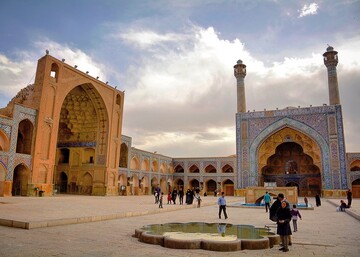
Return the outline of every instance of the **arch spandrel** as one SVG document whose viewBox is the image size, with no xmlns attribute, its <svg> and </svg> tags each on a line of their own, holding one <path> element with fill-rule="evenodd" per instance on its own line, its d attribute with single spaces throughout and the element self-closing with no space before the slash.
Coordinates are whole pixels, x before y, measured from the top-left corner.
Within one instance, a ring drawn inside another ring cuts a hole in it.
<svg viewBox="0 0 360 257">
<path fill-rule="evenodd" d="M 250 163 L 249 186 L 257 186 L 259 181 L 259 171 L 261 170 L 258 163 L 261 147 L 265 144 L 266 146 L 266 140 L 271 141 L 270 138 L 272 135 L 276 135 L 276 140 L 280 139 L 280 135 L 276 134 L 283 129 L 287 128 L 290 130 L 296 131 L 299 135 L 307 137 L 309 142 L 312 142 L 319 147 L 319 153 L 322 158 L 321 163 L 319 160 L 319 165 L 322 169 L 322 183 L 324 189 L 331 189 L 332 187 L 331 173 L 330 170 L 329 148 L 326 141 L 319 133 L 309 126 L 305 124 L 287 117 L 272 124 L 262 131 L 253 141 L 250 147 Z M 306 152 L 312 157 L 313 153 Z M 300 138 L 304 139 L 303 137 Z"/>
</svg>

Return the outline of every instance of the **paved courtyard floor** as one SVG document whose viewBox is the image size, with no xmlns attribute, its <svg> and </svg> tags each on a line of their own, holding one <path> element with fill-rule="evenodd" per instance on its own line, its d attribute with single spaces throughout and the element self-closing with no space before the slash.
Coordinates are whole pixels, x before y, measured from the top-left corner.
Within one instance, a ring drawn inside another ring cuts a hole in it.
<svg viewBox="0 0 360 257">
<path fill-rule="evenodd" d="M 141 243 L 133 235 L 136 228 L 140 228 L 144 225 L 158 223 L 202 221 L 212 223 L 218 223 L 218 208 L 216 204 L 217 198 L 211 196 L 203 197 L 203 207 L 171 205 L 164 204 L 164 208 L 160 209 L 155 205 L 153 196 L 92 197 L 88 196 L 57 195 L 53 197 L 20 197 L 0 198 L 0 220 L 24 222 L 30 224 L 52 224 L 53 226 L 28 229 L 0 226 L 0 256 L 8 257 L 23 256 L 29 257 L 62 256 L 88 256 L 92 257 L 103 256 L 180 256 L 303 256 L 360 256 L 360 199 L 354 199 L 351 211 L 352 216 L 345 212 L 336 212 L 336 207 L 340 199 L 322 199 L 322 207 L 316 207 L 312 210 L 300 210 L 303 219 L 298 221 L 298 232 L 293 233 L 293 243 L 289 252 L 285 253 L 278 251 L 278 246 L 264 250 L 246 250 L 235 252 L 214 252 L 202 250 L 186 250 L 170 249 L 155 245 Z M 271 223 L 265 210 L 257 208 L 243 208 L 227 207 L 229 217 L 225 222 L 235 224 L 250 224 L 260 227 Z M 228 205 L 235 202 L 243 202 L 245 198 L 237 197 L 227 197 Z M 78 224 L 65 224 L 71 220 Z M 311 204 L 315 203 L 315 199 L 309 199 Z M 96 222 L 85 222 L 90 220 L 101 220 Z"/>
</svg>

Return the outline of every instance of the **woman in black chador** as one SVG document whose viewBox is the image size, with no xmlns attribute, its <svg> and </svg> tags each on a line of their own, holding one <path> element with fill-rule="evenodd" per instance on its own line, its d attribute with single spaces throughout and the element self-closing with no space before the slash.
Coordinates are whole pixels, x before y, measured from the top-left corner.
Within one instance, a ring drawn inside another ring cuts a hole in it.
<svg viewBox="0 0 360 257">
<path fill-rule="evenodd" d="M 277 222 L 277 234 L 281 236 L 280 237 L 282 244 L 282 248 L 278 249 L 285 252 L 289 251 L 288 247 L 289 243 L 289 236 L 292 234 L 290 226 L 290 222 L 292 217 L 290 211 L 291 210 L 287 207 L 287 203 L 286 201 L 282 201 L 281 203 L 281 207 L 277 210 L 276 214 Z"/>
<path fill-rule="evenodd" d="M 317 207 L 321 206 L 321 202 L 320 197 L 317 193 L 315 197 L 316 205 Z"/>
<path fill-rule="evenodd" d="M 186 204 L 192 204 L 190 202 L 191 192 L 190 194 L 190 190 L 189 188 L 186 192 L 186 196 L 185 194 L 186 198 L 185 201 L 186 199 Z"/>
</svg>

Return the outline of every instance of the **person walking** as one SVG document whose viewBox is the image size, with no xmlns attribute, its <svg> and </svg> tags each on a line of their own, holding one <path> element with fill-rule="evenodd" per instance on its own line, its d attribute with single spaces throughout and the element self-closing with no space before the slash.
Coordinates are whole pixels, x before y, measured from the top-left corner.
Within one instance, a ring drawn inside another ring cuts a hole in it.
<svg viewBox="0 0 360 257">
<path fill-rule="evenodd" d="M 177 194 L 178 194 L 176 189 L 174 189 L 172 193 L 172 200 L 175 205 L 176 203 Z"/>
<path fill-rule="evenodd" d="M 179 202 L 181 206 L 183 204 L 184 192 L 182 188 L 180 188 L 178 195 L 179 193 Z"/>
<path fill-rule="evenodd" d="M 223 211 L 225 218 L 226 220 L 228 217 L 226 211 L 226 201 L 225 196 L 223 191 L 221 194 L 221 197 L 218 198 L 219 212 L 219 219 L 221 219 L 221 212 Z"/>
<path fill-rule="evenodd" d="M 316 204 L 317 207 L 321 206 L 321 200 L 319 194 L 316 194 L 315 198 Z"/>
<path fill-rule="evenodd" d="M 294 203 L 293 207 L 290 212 L 292 217 L 293 225 L 294 232 L 297 232 L 298 228 L 297 230 L 297 222 L 298 216 L 301 220 L 302 219 L 301 215 L 298 209 L 295 207 L 297 207 Z"/>
<path fill-rule="evenodd" d="M 347 208 L 350 208 L 351 207 L 352 199 L 352 193 L 350 189 L 348 189 L 347 194 L 347 202 L 348 200 Z"/>
<path fill-rule="evenodd" d="M 268 209 L 270 209 L 271 196 L 270 195 L 267 191 L 264 196 L 264 199 L 266 212 L 268 212 Z"/>
<path fill-rule="evenodd" d="M 159 198 L 159 208 L 163 208 L 163 197 L 164 193 L 162 191 L 161 194 Z"/>
<path fill-rule="evenodd" d="M 290 251 L 289 250 L 288 246 L 289 244 L 289 238 L 292 234 L 290 226 L 290 221 L 292 217 L 289 208 L 287 208 L 287 202 L 283 201 L 281 203 L 281 207 L 277 210 L 276 214 L 277 222 L 277 234 L 280 235 L 281 243 L 282 241 L 282 246 L 279 250 L 286 252 Z"/>
<path fill-rule="evenodd" d="M 198 195 L 195 195 L 195 197 L 197 201 L 197 208 L 200 208 L 202 199 L 201 200 L 200 194 L 196 194 Z"/>
<path fill-rule="evenodd" d="M 306 207 L 308 207 L 308 199 L 305 195 L 304 200 Z"/>
<path fill-rule="evenodd" d="M 168 200 L 167 204 L 171 204 L 172 200 L 172 196 L 171 192 L 169 192 L 167 198 L 167 202 Z"/>
</svg>

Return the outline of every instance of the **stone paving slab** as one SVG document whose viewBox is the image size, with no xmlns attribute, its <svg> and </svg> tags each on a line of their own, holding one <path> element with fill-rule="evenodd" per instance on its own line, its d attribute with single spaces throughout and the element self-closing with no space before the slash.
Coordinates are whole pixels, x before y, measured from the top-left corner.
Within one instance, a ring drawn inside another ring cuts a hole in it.
<svg viewBox="0 0 360 257">
<path fill-rule="evenodd" d="M 0 205 L 0 225 L 18 228 L 27 229 L 39 228 L 91 222 L 103 221 L 128 217 L 140 216 L 190 208 L 196 208 L 195 200 L 193 205 L 170 204 L 164 203 L 162 210 L 151 200 L 155 197 L 149 196 L 130 196 L 122 197 L 118 196 L 114 197 L 79 196 L 63 195 L 63 196 L 39 198 L 40 197 L 23 197 L 1 198 Z M 217 197 L 203 197 L 201 206 L 217 205 Z M 239 201 L 241 198 L 229 197 L 228 203 Z"/>
<path fill-rule="evenodd" d="M 238 252 L 214 252 L 202 250 L 188 250 L 168 249 L 160 246 L 141 243 L 133 235 L 136 229 L 149 224 L 173 222 L 189 222 L 198 221 L 214 223 L 225 222 L 224 219 L 219 220 L 217 216 L 218 209 L 215 197 L 203 197 L 204 207 L 199 208 L 189 207 L 180 208 L 177 206 L 164 204 L 164 209 L 159 210 L 153 202 L 153 196 L 101 197 L 67 196 L 57 196 L 45 198 L 0 198 L 0 218 L 33 221 L 43 221 L 49 219 L 97 216 L 124 213 L 137 213 L 142 215 L 128 216 L 120 218 L 97 222 L 91 222 L 49 227 L 42 227 L 29 230 L 0 226 L 0 256 L 12 257 L 23 256 L 29 257 L 56 256 L 156 256 L 240 256 L 332 256 L 359 256 L 360 222 L 345 212 L 336 212 L 333 204 L 341 201 L 337 199 L 322 199 L 322 207 L 316 207 L 313 211 L 307 210 L 301 212 L 303 219 L 298 221 L 299 231 L 293 234 L 292 239 L 293 243 L 288 253 L 279 252 L 277 247 L 265 250 L 246 250 Z M 268 215 L 264 209 L 236 208 L 227 208 L 229 218 L 226 222 L 234 224 L 250 224 L 261 227 L 269 223 Z M 354 199 L 351 210 L 357 213 L 360 209 L 360 199 Z M 228 197 L 228 202 L 243 201 L 243 198 Z M 313 198 L 309 202 L 315 202 Z"/>
</svg>

